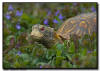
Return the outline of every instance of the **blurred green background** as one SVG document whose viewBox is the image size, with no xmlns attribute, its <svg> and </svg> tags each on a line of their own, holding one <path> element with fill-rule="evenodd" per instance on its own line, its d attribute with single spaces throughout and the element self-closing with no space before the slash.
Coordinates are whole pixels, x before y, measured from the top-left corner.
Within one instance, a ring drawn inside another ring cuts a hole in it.
<svg viewBox="0 0 100 71">
<path fill-rule="evenodd" d="M 76 2 L 72 3 L 3 3 L 3 52 L 4 50 L 3 57 L 3 67 L 6 68 L 97 68 L 97 37 L 96 33 L 91 36 L 86 35 L 86 36 L 81 39 L 85 41 L 83 42 L 79 40 L 80 44 L 79 45 L 79 52 L 77 53 L 75 53 L 75 43 L 72 43 L 74 42 L 70 40 L 70 44 L 69 42 L 70 48 L 66 48 L 67 44 L 66 45 L 67 39 L 64 44 L 58 44 L 54 46 L 49 49 L 45 48 L 45 46 L 41 44 L 35 43 L 30 42 L 32 41 L 27 41 L 26 39 L 29 34 L 30 34 L 32 30 L 32 26 L 35 24 L 40 24 L 44 25 L 49 26 L 57 30 L 62 23 L 63 25 L 63 22 L 71 17 L 84 13 L 92 12 L 96 12 L 97 10 L 97 3 L 81 3 Z M 89 39 L 87 42 L 87 38 L 89 38 L 93 41 L 91 42 Z M 69 61 L 65 58 L 67 57 L 69 60 Z M 85 45 L 83 46 L 82 44 L 84 43 Z M 69 62 L 72 61 L 73 63 Z M 92 38 L 95 37 L 94 39 Z"/>
</svg>

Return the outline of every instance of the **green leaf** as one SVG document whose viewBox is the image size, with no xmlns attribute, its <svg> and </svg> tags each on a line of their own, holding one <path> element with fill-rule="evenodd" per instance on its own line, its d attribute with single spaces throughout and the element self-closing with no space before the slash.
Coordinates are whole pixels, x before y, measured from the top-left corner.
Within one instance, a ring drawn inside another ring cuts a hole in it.
<svg viewBox="0 0 100 71">
<path fill-rule="evenodd" d="M 47 63 L 41 62 L 40 62 L 36 64 L 38 66 L 46 64 Z"/>
<path fill-rule="evenodd" d="M 15 67 L 13 68 L 21 68 L 21 64 L 17 61 L 16 61 L 13 66 Z"/>
<path fill-rule="evenodd" d="M 20 17 L 25 20 L 30 20 L 30 18 L 26 13 L 22 13 L 24 14 Z"/>
<path fill-rule="evenodd" d="M 53 55 L 54 56 L 56 54 L 54 50 L 48 50 L 46 53 L 46 57 L 47 59 L 51 59 Z"/>
<path fill-rule="evenodd" d="M 11 68 L 11 66 L 9 62 L 5 60 L 3 60 L 3 67 L 6 68 Z"/>
<path fill-rule="evenodd" d="M 68 62 L 65 63 L 67 68 L 72 68 L 72 64 L 71 64 Z"/>
<path fill-rule="evenodd" d="M 32 62 L 30 63 L 33 65 L 37 65 L 39 61 L 39 59 L 37 58 L 33 58 Z"/>
<path fill-rule="evenodd" d="M 64 58 L 65 57 L 59 56 L 57 56 L 56 59 L 55 63 L 57 67 L 60 66 L 61 63 Z"/>
<path fill-rule="evenodd" d="M 73 60 L 72 59 L 71 55 L 67 54 L 66 56 L 67 56 L 69 60 Z"/>
<path fill-rule="evenodd" d="M 26 60 L 30 60 L 28 59 L 30 58 L 28 54 L 22 54 L 19 56 Z"/>
<path fill-rule="evenodd" d="M 64 45 L 62 44 L 58 44 L 60 43 L 56 44 L 56 46 L 58 50 L 62 50 L 64 47 Z"/>
<path fill-rule="evenodd" d="M 69 52 L 74 53 L 75 51 L 75 46 L 73 42 L 72 41 L 69 48 Z"/>
<path fill-rule="evenodd" d="M 13 36 L 14 38 L 14 35 L 9 35 L 6 40 L 5 43 L 6 41 L 6 45 L 10 45 L 10 41 Z"/>
<path fill-rule="evenodd" d="M 62 50 L 57 50 L 57 54 L 55 55 L 60 56 L 61 56 L 62 52 Z"/>
<path fill-rule="evenodd" d="M 87 53 L 87 49 L 85 48 L 81 51 L 81 55 L 85 56 Z"/>
<path fill-rule="evenodd" d="M 97 52 L 96 48 L 93 52 L 93 55 L 96 56 L 97 56 Z"/>
</svg>

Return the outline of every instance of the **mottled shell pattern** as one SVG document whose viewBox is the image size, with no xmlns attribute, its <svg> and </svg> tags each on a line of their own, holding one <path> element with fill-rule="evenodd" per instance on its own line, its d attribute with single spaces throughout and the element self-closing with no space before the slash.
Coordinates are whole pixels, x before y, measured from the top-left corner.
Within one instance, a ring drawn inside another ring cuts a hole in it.
<svg viewBox="0 0 100 71">
<path fill-rule="evenodd" d="M 78 36 L 84 36 L 85 34 L 89 34 L 90 35 L 94 32 L 96 32 L 97 28 L 97 18 L 96 20 L 97 17 L 95 12 L 93 13 L 82 14 L 71 18 L 64 22 L 59 29 L 58 28 L 57 34 L 62 37 L 68 39 L 70 39 L 70 35 L 73 35 L 74 34 Z"/>
</svg>

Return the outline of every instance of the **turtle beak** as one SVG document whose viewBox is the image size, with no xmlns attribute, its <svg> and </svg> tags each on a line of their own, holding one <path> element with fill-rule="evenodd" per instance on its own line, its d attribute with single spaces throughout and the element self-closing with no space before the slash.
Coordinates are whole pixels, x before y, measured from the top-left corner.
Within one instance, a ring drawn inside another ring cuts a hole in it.
<svg viewBox="0 0 100 71">
<path fill-rule="evenodd" d="M 30 35 L 33 37 L 33 36 L 39 38 L 43 37 L 43 34 L 40 32 L 36 30 L 32 31 Z"/>
</svg>

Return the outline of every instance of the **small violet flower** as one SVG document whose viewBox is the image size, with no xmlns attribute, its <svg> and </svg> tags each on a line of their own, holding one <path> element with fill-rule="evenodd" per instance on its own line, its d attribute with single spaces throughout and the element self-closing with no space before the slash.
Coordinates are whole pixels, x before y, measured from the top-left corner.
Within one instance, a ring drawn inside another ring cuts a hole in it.
<svg viewBox="0 0 100 71">
<path fill-rule="evenodd" d="M 21 55 L 22 54 L 20 50 L 19 52 L 18 50 L 17 55 Z"/>
<path fill-rule="evenodd" d="M 51 15 L 51 11 L 48 11 L 48 12 L 47 16 Z"/>
<path fill-rule="evenodd" d="M 17 43 L 15 47 L 15 48 L 19 48 L 20 46 L 21 45 Z"/>
<path fill-rule="evenodd" d="M 57 12 L 56 11 L 55 16 L 57 16 L 58 15 L 60 11 L 58 9 Z"/>
<path fill-rule="evenodd" d="M 91 9 L 92 12 L 95 12 L 96 11 L 94 6 L 92 6 Z"/>
<path fill-rule="evenodd" d="M 45 25 L 48 25 L 48 19 L 45 19 L 44 22 Z"/>
<path fill-rule="evenodd" d="M 56 24 L 59 22 L 55 19 L 54 18 L 53 23 L 57 23 Z"/>
<path fill-rule="evenodd" d="M 20 24 L 18 22 L 16 25 L 16 29 L 20 30 L 21 28 Z"/>
<path fill-rule="evenodd" d="M 42 68 L 42 66 L 39 67 Z"/>
<path fill-rule="evenodd" d="M 10 44 L 11 46 L 15 44 L 14 43 L 15 40 L 13 36 L 10 40 Z"/>
<path fill-rule="evenodd" d="M 16 12 L 16 16 L 22 16 L 23 12 L 22 10 L 20 11 L 17 10 Z"/>
<path fill-rule="evenodd" d="M 92 51 L 87 51 L 87 53 L 92 53 Z"/>
<path fill-rule="evenodd" d="M 60 21 L 61 20 L 64 18 L 61 13 L 59 16 Z"/>
<path fill-rule="evenodd" d="M 11 18 L 10 14 L 7 13 L 5 17 L 7 18 L 5 19 L 9 19 L 7 20 L 11 19 Z"/>
<path fill-rule="evenodd" d="M 75 6 L 78 4 L 75 2 L 72 4 Z"/>
<path fill-rule="evenodd" d="M 8 9 L 9 11 L 13 11 L 14 10 L 12 6 L 13 5 L 9 5 Z"/>
</svg>

